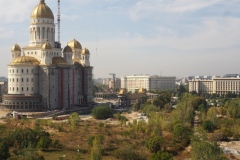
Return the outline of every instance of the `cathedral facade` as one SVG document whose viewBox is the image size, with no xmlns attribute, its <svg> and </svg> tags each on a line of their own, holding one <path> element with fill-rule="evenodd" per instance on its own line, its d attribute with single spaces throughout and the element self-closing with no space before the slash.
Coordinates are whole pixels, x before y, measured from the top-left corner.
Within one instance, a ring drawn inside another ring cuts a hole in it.
<svg viewBox="0 0 240 160">
<path fill-rule="evenodd" d="M 83 49 L 80 43 L 74 39 L 67 44 L 62 50 L 60 42 L 55 42 L 55 31 L 54 16 L 50 8 L 46 4 L 44 0 L 40 0 L 40 2 L 33 10 L 30 17 L 30 40 L 28 46 L 22 48 L 17 44 L 14 45 L 11 50 L 12 54 L 12 60 L 8 66 L 8 94 L 3 95 L 3 101 L 1 105 L 4 109 L 18 111 L 29 111 L 62 109 L 77 106 L 91 102 L 93 97 L 92 86 L 92 72 L 93 68 L 90 64 L 90 51 L 86 48 Z"/>
</svg>

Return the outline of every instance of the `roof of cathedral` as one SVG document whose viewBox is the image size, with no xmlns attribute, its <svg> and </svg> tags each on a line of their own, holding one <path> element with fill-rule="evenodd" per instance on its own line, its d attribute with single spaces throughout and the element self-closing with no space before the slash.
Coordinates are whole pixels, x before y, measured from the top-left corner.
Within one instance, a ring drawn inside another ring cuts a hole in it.
<svg viewBox="0 0 240 160">
<path fill-rule="evenodd" d="M 64 65 L 68 63 L 67 62 L 65 58 L 61 57 L 53 57 L 52 60 L 52 64 L 54 64 L 63 65 L 64 63 Z"/>
<path fill-rule="evenodd" d="M 15 44 L 11 49 L 12 52 L 17 51 L 21 51 L 21 49 L 19 45 L 17 44 Z"/>
<path fill-rule="evenodd" d="M 69 46 L 73 49 L 82 49 L 82 48 L 81 44 L 76 40 L 74 39 L 68 43 L 68 47 Z"/>
<path fill-rule="evenodd" d="M 40 0 L 40 2 L 33 10 L 31 14 L 31 18 L 45 18 L 54 19 L 54 16 L 51 9 L 45 4 L 45 0 Z"/>
<path fill-rule="evenodd" d="M 8 65 L 39 65 L 40 63 L 36 58 L 28 56 L 21 56 L 19 57 L 18 57 L 12 60 L 10 64 Z"/>
<path fill-rule="evenodd" d="M 86 48 L 83 49 L 81 54 L 85 55 L 86 54 L 90 54 L 89 50 Z"/>
<path fill-rule="evenodd" d="M 70 46 L 68 44 L 64 49 L 63 51 L 64 53 L 67 52 L 72 52 L 72 50 Z"/>
<path fill-rule="evenodd" d="M 42 49 L 52 49 L 51 45 L 47 42 L 42 45 Z"/>
</svg>

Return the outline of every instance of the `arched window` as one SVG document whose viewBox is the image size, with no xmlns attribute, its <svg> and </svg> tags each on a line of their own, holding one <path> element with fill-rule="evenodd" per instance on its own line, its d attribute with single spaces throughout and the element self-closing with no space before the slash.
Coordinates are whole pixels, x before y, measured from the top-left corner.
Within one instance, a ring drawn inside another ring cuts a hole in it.
<svg viewBox="0 0 240 160">
<path fill-rule="evenodd" d="M 46 34 L 48 40 L 49 38 L 49 28 L 47 28 L 47 36 Z"/>
<path fill-rule="evenodd" d="M 37 34 L 39 40 L 40 38 L 40 28 L 38 26 L 37 30 Z"/>
<path fill-rule="evenodd" d="M 43 27 L 42 30 L 42 38 L 44 39 L 45 38 L 44 33 L 45 35 L 45 27 Z"/>
<path fill-rule="evenodd" d="M 14 83 L 14 79 L 13 77 L 13 81 Z"/>
<path fill-rule="evenodd" d="M 23 77 L 22 79 L 22 83 L 24 81 Z"/>
<path fill-rule="evenodd" d="M 18 88 L 17 86 L 17 90 L 18 92 Z"/>
<path fill-rule="evenodd" d="M 14 88 L 13 86 L 13 90 L 14 92 Z"/>
<path fill-rule="evenodd" d="M 17 77 L 17 81 L 18 83 L 18 79 Z"/>
<path fill-rule="evenodd" d="M 27 86 L 27 90 L 28 92 L 28 88 Z"/>
</svg>

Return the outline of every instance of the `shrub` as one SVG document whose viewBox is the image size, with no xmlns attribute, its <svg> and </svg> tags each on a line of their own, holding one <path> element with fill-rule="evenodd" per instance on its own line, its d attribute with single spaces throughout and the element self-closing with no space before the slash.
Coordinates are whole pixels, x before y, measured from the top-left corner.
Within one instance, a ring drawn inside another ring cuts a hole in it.
<svg viewBox="0 0 240 160">
<path fill-rule="evenodd" d="M 150 160 L 173 160 L 173 155 L 167 152 L 162 151 L 158 151 L 158 152 L 153 154 L 152 156 L 151 154 Z"/>
<path fill-rule="evenodd" d="M 117 158 L 123 160 L 137 160 L 141 159 L 138 154 L 137 154 L 132 146 L 127 146 L 129 145 L 125 146 L 124 146 L 115 151 L 115 153 L 114 153 L 116 157 Z"/>
<path fill-rule="evenodd" d="M 92 110 L 92 116 L 96 119 L 103 119 L 112 118 L 113 116 L 113 114 L 110 108 L 109 107 L 99 106 L 101 107 L 97 107 Z"/>
<path fill-rule="evenodd" d="M 159 136 L 151 136 L 146 142 L 146 146 L 152 153 L 156 153 L 161 150 L 163 141 L 163 138 Z"/>
<path fill-rule="evenodd" d="M 211 122 L 212 121 L 207 120 L 205 121 L 204 121 L 202 125 L 203 129 L 209 132 L 213 132 L 213 131 L 215 127 Z"/>
<path fill-rule="evenodd" d="M 97 138 L 101 144 L 102 142 L 103 144 L 104 139 L 105 139 L 103 135 L 94 135 L 96 136 L 93 135 L 91 136 L 89 136 L 87 141 L 89 146 L 93 147 L 91 146 L 93 146 L 93 142 L 95 138 Z"/>
</svg>

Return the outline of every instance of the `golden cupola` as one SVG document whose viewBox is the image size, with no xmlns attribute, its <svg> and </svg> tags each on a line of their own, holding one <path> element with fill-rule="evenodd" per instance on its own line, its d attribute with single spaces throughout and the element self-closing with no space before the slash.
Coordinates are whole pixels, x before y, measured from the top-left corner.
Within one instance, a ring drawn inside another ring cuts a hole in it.
<svg viewBox="0 0 240 160">
<path fill-rule="evenodd" d="M 83 55 L 89 54 L 87 55 L 91 54 L 90 53 L 88 49 L 86 48 L 84 48 L 81 53 Z"/>
<path fill-rule="evenodd" d="M 81 44 L 76 40 L 74 39 L 68 43 L 68 47 L 69 45 L 73 50 L 76 49 L 82 49 L 82 48 Z"/>
<path fill-rule="evenodd" d="M 21 53 L 21 49 L 19 45 L 17 44 L 16 44 L 11 48 L 11 52 L 13 52 L 20 51 Z"/>
<path fill-rule="evenodd" d="M 50 46 L 49 42 L 45 42 L 42 46 L 43 51 L 44 50 L 48 49 L 52 49 L 51 44 Z"/>
<path fill-rule="evenodd" d="M 54 19 L 54 16 L 52 10 L 45 4 L 45 0 L 40 0 L 40 2 L 33 10 L 31 14 L 31 18 L 45 18 Z"/>
</svg>

